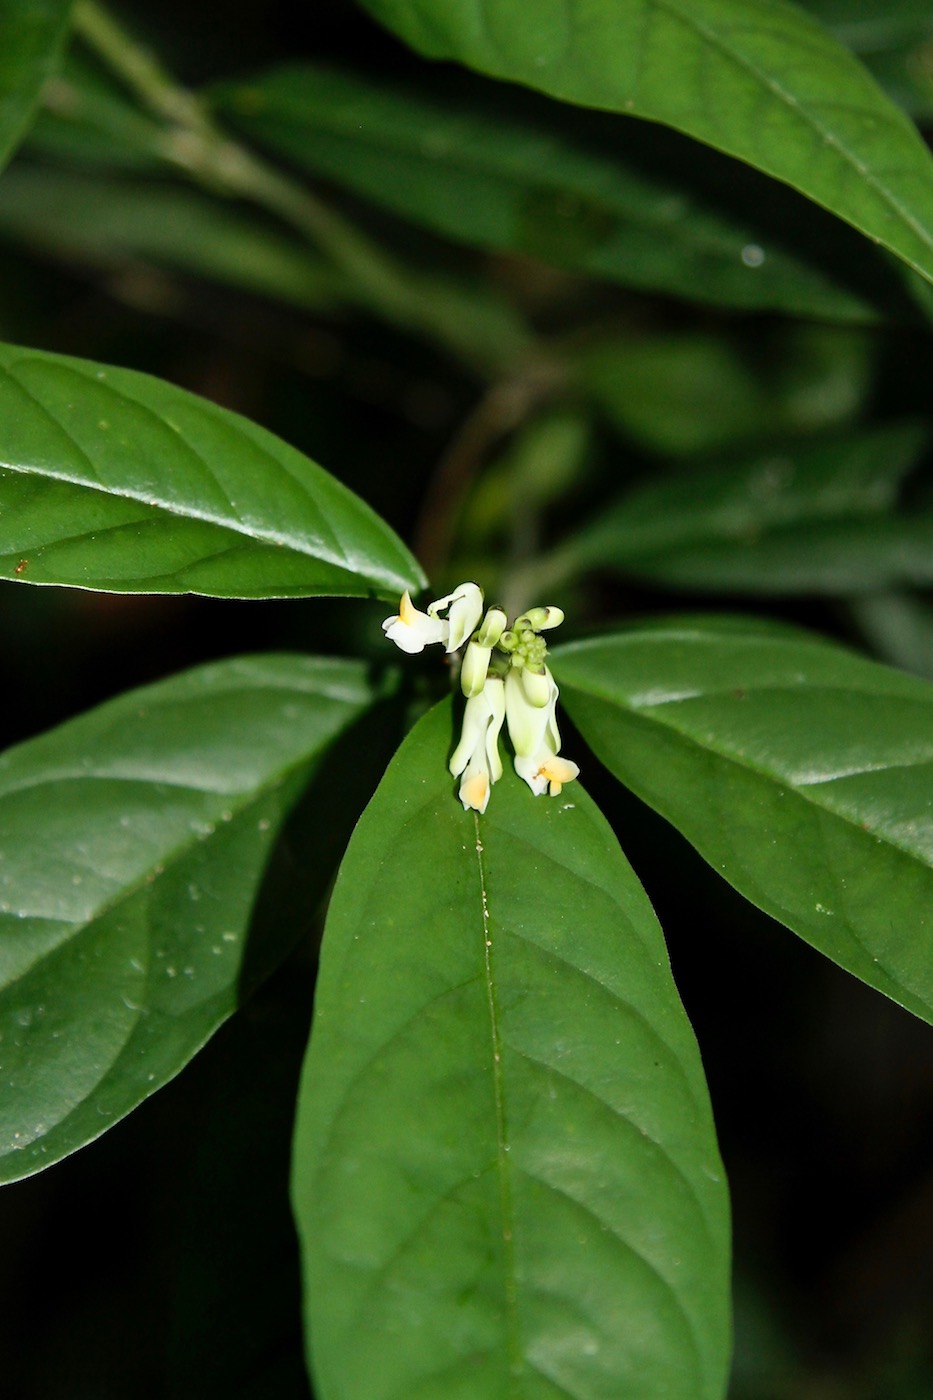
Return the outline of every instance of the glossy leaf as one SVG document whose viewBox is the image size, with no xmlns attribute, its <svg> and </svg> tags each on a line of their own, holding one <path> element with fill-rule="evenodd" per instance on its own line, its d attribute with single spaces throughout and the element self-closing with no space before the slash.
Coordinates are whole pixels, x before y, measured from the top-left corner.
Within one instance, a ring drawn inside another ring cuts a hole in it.
<svg viewBox="0 0 933 1400">
<path fill-rule="evenodd" d="M 910 120 L 891 103 L 858 60 L 805 12 L 782 0 L 551 0 L 536 9 L 532 24 L 524 0 L 489 0 L 479 8 L 473 0 L 362 0 L 366 8 L 413 47 L 432 58 L 455 59 L 482 72 L 532 87 L 562 100 L 662 122 L 730 154 L 791 185 L 885 246 L 933 282 L 933 160 Z"/>
<path fill-rule="evenodd" d="M 720 1400 L 727 1359 L 727 1204 L 699 1056 L 674 988 L 659 926 L 605 819 L 575 783 L 572 798 L 535 799 L 509 770 L 482 817 L 462 812 L 445 765 L 452 731 L 447 703 L 424 719 L 401 749 L 361 821 L 343 862 L 326 927 L 311 1044 L 302 1079 L 292 1193 L 302 1242 L 313 1369 L 321 1400 L 504 1400 L 508 1396 L 588 1400 Z"/>
<path fill-rule="evenodd" d="M 928 1021 L 933 1016 L 933 686 L 800 632 L 758 632 L 753 623 L 702 621 L 657 625 L 558 649 L 553 662 L 566 707 L 591 747 L 612 772 L 675 825 L 737 890 L 850 971 Z"/>
<path fill-rule="evenodd" d="M 758 594 L 797 592 L 862 593 L 903 578 L 933 579 L 933 525 L 929 516 L 891 515 L 903 477 L 916 462 L 928 435 L 923 427 L 902 423 L 838 441 L 776 450 L 725 467 L 688 470 L 634 488 L 589 527 L 575 531 L 565 547 L 566 568 L 601 567 L 675 587 L 740 590 Z"/>
<path fill-rule="evenodd" d="M 0 168 L 4 165 L 25 135 L 36 113 L 42 89 L 56 67 L 68 28 L 72 0 L 0 0 Z"/>
<path fill-rule="evenodd" d="M 373 700 L 362 665 L 272 654 L 213 664 L 128 694 L 0 757 L 0 1014 L 0 1180 L 17 1180 L 54 1162 L 95 1138 L 178 1072 L 291 946 L 299 931 L 279 914 L 260 928 L 256 901 L 287 816 L 323 751 Z M 304 850 L 299 858 L 318 890 L 329 872 L 313 873 L 314 862 Z"/>
<path fill-rule="evenodd" d="M 303 63 L 211 90 L 211 101 L 246 133 L 304 168 L 448 238 L 489 249 L 524 252 L 581 272 L 631 286 L 739 307 L 768 308 L 839 319 L 873 319 L 881 306 L 895 311 L 904 295 L 873 249 L 789 192 L 709 151 L 699 153 L 682 138 L 656 127 L 576 112 L 477 78 L 442 88 L 383 81 Z"/>
<path fill-rule="evenodd" d="M 25 245 L 31 252 L 46 251 L 69 260 L 102 267 L 150 265 L 205 277 L 249 291 L 313 309 L 330 308 L 342 301 L 343 280 L 303 246 L 257 218 L 196 190 L 159 181 L 117 179 L 18 164 L 5 173 L 0 211 L 0 237 Z"/>
<path fill-rule="evenodd" d="M 372 510 L 315 463 L 250 421 L 162 381 L 136 372 L 4 345 L 0 355 L 0 576 L 22 581 L 126 592 L 192 592 L 228 597 L 334 595 L 395 597 L 406 588 L 419 588 L 424 580 L 418 565 L 392 531 Z"/>
</svg>

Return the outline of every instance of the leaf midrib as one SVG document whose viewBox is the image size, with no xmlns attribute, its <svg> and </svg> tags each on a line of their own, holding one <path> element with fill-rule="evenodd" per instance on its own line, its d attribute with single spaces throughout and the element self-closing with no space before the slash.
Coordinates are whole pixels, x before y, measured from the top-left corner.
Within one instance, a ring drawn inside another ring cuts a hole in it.
<svg viewBox="0 0 933 1400">
<path fill-rule="evenodd" d="M 513 1190 L 505 1102 L 505 1094 L 499 1012 L 493 963 L 493 945 L 486 872 L 479 814 L 474 811 L 473 816 L 481 911 L 480 927 L 483 943 L 483 968 L 490 1029 L 491 1067 L 496 1118 L 497 1166 L 504 1260 L 504 1287 L 510 1390 L 516 1400 L 521 1400 L 520 1377 L 525 1365 L 518 1310 L 515 1256 Z"/>
<path fill-rule="evenodd" d="M 933 236 L 915 217 L 905 210 L 886 184 L 861 163 L 832 129 L 819 120 L 809 104 L 803 104 L 743 53 L 730 45 L 724 37 L 719 35 L 670 0 L 649 0 L 650 5 L 657 10 L 665 11 L 738 66 L 781 102 L 787 110 L 796 114 L 819 136 L 824 144 L 838 153 L 843 160 L 882 200 L 927 248 L 933 249 Z M 902 257 L 928 281 L 933 282 L 933 273 L 902 253 Z M 824 200 L 810 196 L 823 205 Z"/>
<path fill-rule="evenodd" d="M 200 521 L 270 545 L 291 548 L 297 553 L 324 560 L 345 571 L 356 573 L 351 555 L 341 542 L 334 523 L 328 518 L 325 508 L 315 501 L 307 486 L 270 453 L 265 452 L 266 459 L 291 482 L 299 486 L 333 537 L 334 546 L 326 544 L 323 538 L 316 537 L 311 549 L 302 537 L 278 532 L 266 527 L 245 523 L 235 513 L 227 492 L 219 480 L 210 462 L 185 435 L 178 434 L 169 421 L 148 405 L 108 381 L 107 390 L 128 405 L 132 411 L 150 416 L 163 428 L 173 431 L 214 482 L 231 511 L 230 517 L 199 509 L 191 502 L 177 503 L 129 488 L 113 486 L 102 482 L 92 460 L 66 424 L 56 417 L 47 404 L 15 372 L 17 361 L 1 366 L 7 376 L 30 401 L 66 438 L 96 480 L 92 481 L 64 472 L 18 463 L 0 462 L 2 468 L 21 475 L 37 476 L 42 479 L 60 481 L 78 488 L 100 492 L 106 496 L 127 499 L 163 511 L 170 516 Z M 88 377 L 69 366 L 70 373 L 83 380 Z M 212 406 L 198 406 L 202 412 Z"/>
</svg>

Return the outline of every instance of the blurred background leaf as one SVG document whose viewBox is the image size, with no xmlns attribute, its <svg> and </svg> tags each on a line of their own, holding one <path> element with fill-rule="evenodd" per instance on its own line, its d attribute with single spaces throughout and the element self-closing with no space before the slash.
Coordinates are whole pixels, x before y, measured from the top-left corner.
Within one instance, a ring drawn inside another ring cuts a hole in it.
<svg viewBox="0 0 933 1400">
<path fill-rule="evenodd" d="M 0 7 L 0 167 L 6 162 L 26 133 L 35 116 L 43 86 L 55 70 L 60 57 L 70 20 L 71 0 L 2 0 Z"/>
<path fill-rule="evenodd" d="M 241 84 L 211 89 L 210 98 L 237 127 L 298 166 L 448 238 L 483 248 L 529 254 L 574 270 L 630 286 L 734 307 L 761 308 L 846 321 L 911 314 L 903 282 L 875 250 L 788 190 L 658 127 L 569 110 L 533 95 L 469 75 L 445 75 L 445 82 L 405 86 L 376 81 L 365 75 L 307 64 L 273 71 Z"/>
<path fill-rule="evenodd" d="M 912 123 L 888 100 L 865 69 L 828 31 L 793 5 L 775 7 L 766 0 L 691 0 L 691 4 L 632 0 L 623 9 L 604 0 L 571 0 L 530 30 L 521 0 L 491 0 L 481 26 L 464 0 L 362 0 L 369 11 L 425 57 L 453 59 L 479 71 L 531 87 L 568 102 L 661 122 L 741 159 L 797 189 L 891 250 L 933 282 L 933 161 Z"/>
</svg>

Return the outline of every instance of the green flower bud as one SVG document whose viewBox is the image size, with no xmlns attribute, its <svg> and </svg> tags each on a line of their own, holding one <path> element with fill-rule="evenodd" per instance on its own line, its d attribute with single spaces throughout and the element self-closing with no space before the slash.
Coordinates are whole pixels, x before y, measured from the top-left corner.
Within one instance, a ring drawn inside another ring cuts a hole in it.
<svg viewBox="0 0 933 1400">
<path fill-rule="evenodd" d="M 462 693 L 468 698 L 479 695 L 485 686 L 491 653 L 489 648 L 475 641 L 470 641 L 465 652 L 460 674 L 460 682 Z"/>
<path fill-rule="evenodd" d="M 474 640 L 484 647 L 491 648 L 499 642 L 507 625 L 508 619 L 506 614 L 500 607 L 494 606 L 489 608 L 477 633 Z"/>
<path fill-rule="evenodd" d="M 554 606 L 539 606 L 531 609 L 516 620 L 514 625 L 516 632 L 526 628 L 538 633 L 559 626 L 564 620 L 565 615 L 562 609 Z"/>
<path fill-rule="evenodd" d="M 520 672 L 520 676 L 523 692 L 530 704 L 536 708 L 540 709 L 548 705 L 550 701 L 553 681 L 547 667 L 543 665 L 538 666 L 526 665 Z"/>
</svg>

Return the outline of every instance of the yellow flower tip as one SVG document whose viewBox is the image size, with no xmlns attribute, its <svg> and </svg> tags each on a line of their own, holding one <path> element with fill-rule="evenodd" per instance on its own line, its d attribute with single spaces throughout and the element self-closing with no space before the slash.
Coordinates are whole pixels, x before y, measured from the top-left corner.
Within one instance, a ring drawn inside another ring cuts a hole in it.
<svg viewBox="0 0 933 1400">
<path fill-rule="evenodd" d="M 539 768 L 536 776 L 546 781 L 549 785 L 549 792 L 551 796 L 556 796 L 561 793 L 563 785 L 575 779 L 579 773 L 578 765 L 557 755 L 553 755 Z"/>
<path fill-rule="evenodd" d="M 399 606 L 399 611 L 398 616 L 402 623 L 408 626 L 413 625 L 418 615 L 418 611 L 413 604 L 408 589 L 403 594 Z"/>
<path fill-rule="evenodd" d="M 473 809 L 481 813 L 485 812 L 488 803 L 490 791 L 490 784 L 488 775 L 484 772 L 476 772 L 465 776 L 459 788 L 459 794 L 464 810 Z"/>
</svg>

